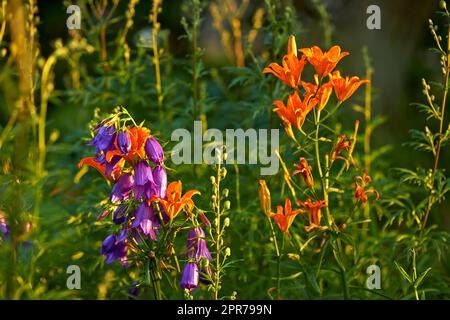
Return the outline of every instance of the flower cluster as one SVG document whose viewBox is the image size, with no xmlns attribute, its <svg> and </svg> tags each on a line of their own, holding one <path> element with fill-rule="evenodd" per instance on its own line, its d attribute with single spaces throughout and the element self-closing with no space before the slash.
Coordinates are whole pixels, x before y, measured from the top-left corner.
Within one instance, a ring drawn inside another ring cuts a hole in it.
<svg viewBox="0 0 450 320">
<path fill-rule="evenodd" d="M 205 238 L 205 234 L 202 228 L 199 226 L 191 229 L 188 234 L 187 244 L 187 248 L 186 252 L 189 259 L 184 268 L 181 281 L 181 287 L 190 291 L 198 287 L 199 280 L 203 280 L 206 283 L 210 282 L 208 280 L 212 275 L 212 271 L 209 263 L 212 259 L 212 257 L 207 246 Z M 199 268 L 199 264 L 207 265 L 201 269 Z M 201 275 L 205 274 L 206 278 Z"/>
<path fill-rule="evenodd" d="M 289 137 L 297 142 L 293 128 L 295 128 L 309 139 L 315 141 L 317 167 L 323 192 L 323 199 L 318 199 L 314 189 L 315 184 L 311 166 L 305 158 L 301 157 L 299 163 L 295 164 L 293 175 L 299 174 L 307 187 L 316 200 L 309 198 L 304 201 L 295 201 L 302 209 L 293 210 L 290 199 L 286 198 L 284 208 L 278 205 L 275 213 L 271 211 L 270 193 L 265 181 L 260 181 L 260 196 L 261 206 L 264 212 L 269 218 L 273 218 L 284 234 L 292 224 L 297 214 L 308 213 L 309 225 L 304 227 L 307 232 L 313 230 L 325 230 L 336 224 L 332 221 L 328 221 L 328 226 L 321 226 L 322 215 L 321 208 L 328 208 L 328 199 L 325 181 L 324 170 L 321 165 L 319 155 L 319 139 L 318 134 L 321 123 L 320 112 L 327 112 L 326 118 L 331 116 L 343 102 L 350 98 L 362 84 L 368 83 L 368 80 L 362 80 L 358 77 L 342 77 L 339 71 L 335 69 L 342 58 L 346 57 L 350 53 L 341 51 L 340 46 L 334 46 L 325 52 L 317 46 L 297 50 L 295 36 L 290 36 L 288 42 L 288 52 L 283 58 L 281 66 L 276 63 L 272 63 L 262 72 L 274 75 L 295 91 L 287 96 L 287 102 L 280 100 L 274 102 L 274 110 L 280 118 Z M 355 164 L 351 154 L 354 146 L 354 141 L 341 134 L 337 136 L 337 141 L 330 152 L 330 156 L 326 155 L 326 172 L 329 173 L 330 167 L 335 160 L 339 159 L 344 161 L 348 170 L 350 162 Z M 373 192 L 373 188 L 365 191 L 365 178 L 358 179 L 354 181 L 357 186 L 356 198 L 362 202 L 367 201 L 366 193 Z M 313 139 L 302 130 L 309 113 L 314 114 L 315 138 Z M 302 80 L 302 73 L 308 63 L 314 68 L 314 75 L 312 83 Z M 283 165 L 286 181 L 291 190 L 294 197 L 290 174 L 285 165 Z M 331 110 L 326 109 L 334 91 L 337 102 L 336 106 Z M 341 155 L 345 149 L 347 153 L 347 158 Z M 355 128 L 355 137 L 359 122 L 357 120 Z"/>
<path fill-rule="evenodd" d="M 167 175 L 163 165 L 164 155 L 162 147 L 156 139 L 150 135 L 150 130 L 144 127 L 122 125 L 115 116 L 100 123 L 94 130 L 95 137 L 87 144 L 94 147 L 98 157 L 89 157 L 81 159 L 79 166 L 85 164 L 95 168 L 107 179 L 114 183 L 110 196 L 110 200 L 115 209 L 113 215 L 113 220 L 116 225 L 121 225 L 123 230 L 118 234 L 111 234 L 103 241 L 101 253 L 106 256 L 106 264 L 117 260 L 121 261 L 123 265 L 127 265 L 127 257 L 129 236 L 133 237 L 135 241 L 140 242 L 140 235 L 156 240 L 156 235 L 161 223 L 151 202 L 155 197 L 164 198 L 166 193 L 167 185 Z M 98 220 L 103 219 L 112 212 L 107 210 L 100 215 Z"/>
<path fill-rule="evenodd" d="M 294 36 L 290 36 L 288 43 L 288 52 L 283 58 L 281 66 L 276 63 L 272 63 L 262 71 L 265 73 L 269 73 L 274 75 L 296 91 L 288 96 L 286 105 L 283 100 L 277 100 L 272 104 L 276 107 L 274 110 L 283 122 L 288 135 L 293 138 L 294 134 L 292 127 L 301 130 L 304 123 L 309 113 L 316 107 L 320 111 L 326 107 L 333 92 L 334 92 L 339 104 L 350 98 L 357 89 L 363 84 L 369 82 L 366 80 L 360 80 L 357 76 L 349 77 L 342 77 L 339 71 L 334 71 L 338 63 L 341 59 L 349 54 L 348 52 L 341 52 L 340 46 L 334 46 L 324 53 L 317 45 L 310 48 L 303 48 L 298 50 L 303 55 L 298 59 L 297 47 Z M 314 83 L 302 81 L 302 73 L 307 62 L 315 69 Z"/>
<path fill-rule="evenodd" d="M 178 231 L 178 227 L 174 227 L 174 220 L 183 210 L 186 214 L 186 222 L 198 225 L 192 216 L 192 212 L 195 207 L 192 197 L 200 193 L 196 190 L 190 190 L 183 194 L 181 181 L 168 182 L 167 172 L 164 166 L 165 155 L 161 144 L 150 134 L 150 130 L 142 126 L 137 126 L 134 121 L 132 127 L 126 123 L 133 118 L 126 111 L 122 111 L 107 118 L 93 129 L 93 138 L 87 145 L 95 147 L 96 157 L 85 157 L 79 163 L 79 167 L 87 165 L 95 168 L 108 180 L 113 184 L 109 200 L 108 208 L 100 214 L 97 220 L 103 220 L 112 213 L 112 219 L 115 225 L 120 226 L 117 231 L 107 236 L 101 247 L 101 252 L 106 258 L 108 264 L 114 261 L 120 261 L 124 266 L 128 266 L 131 259 L 129 253 L 139 253 L 153 246 L 153 255 L 160 254 L 169 257 L 174 255 L 175 251 L 172 244 Z M 211 256 L 207 248 L 203 230 L 198 226 L 189 231 L 188 246 L 188 261 L 182 276 L 181 286 L 190 290 L 197 286 L 195 265 L 203 257 L 211 261 Z M 157 267 L 168 267 L 161 257 L 154 260 L 159 262 Z M 124 114 L 128 115 L 124 120 L 120 117 Z"/>
</svg>

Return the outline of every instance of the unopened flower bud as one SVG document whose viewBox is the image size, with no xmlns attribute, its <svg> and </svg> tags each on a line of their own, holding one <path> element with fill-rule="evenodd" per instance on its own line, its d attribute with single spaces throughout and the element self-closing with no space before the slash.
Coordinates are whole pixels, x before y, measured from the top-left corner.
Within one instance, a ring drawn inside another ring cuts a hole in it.
<svg viewBox="0 0 450 320">
<path fill-rule="evenodd" d="M 227 227 L 229 227 L 230 223 L 230 219 L 228 218 L 229 217 L 225 218 L 224 222 L 224 226 Z"/>
<path fill-rule="evenodd" d="M 227 173 L 227 172 L 226 168 L 222 168 L 221 173 L 222 178 L 225 178 Z"/>
<path fill-rule="evenodd" d="M 211 227 L 211 224 L 209 220 L 206 215 L 205 215 L 203 211 L 200 211 L 199 210 L 198 215 L 200 218 L 200 219 L 205 226 L 209 228 Z"/>
<path fill-rule="evenodd" d="M 224 197 L 228 197 L 229 193 L 229 188 L 228 190 L 227 188 L 223 190 L 223 195 Z"/>
<path fill-rule="evenodd" d="M 440 8 L 444 10 L 446 10 L 447 9 L 446 4 L 447 3 L 443 0 L 441 0 L 439 4 Z"/>
<path fill-rule="evenodd" d="M 228 246 L 225 250 L 225 255 L 226 257 L 231 255 L 231 250 Z"/>
<path fill-rule="evenodd" d="M 229 202 L 228 200 L 224 202 L 224 210 L 229 210 L 231 206 L 230 200 Z"/>
<path fill-rule="evenodd" d="M 216 179 L 215 176 L 211 176 L 210 178 L 211 184 L 215 184 L 216 183 Z"/>
<path fill-rule="evenodd" d="M 223 161 L 226 161 L 228 157 L 228 156 L 227 152 L 224 152 L 223 157 Z"/>
</svg>

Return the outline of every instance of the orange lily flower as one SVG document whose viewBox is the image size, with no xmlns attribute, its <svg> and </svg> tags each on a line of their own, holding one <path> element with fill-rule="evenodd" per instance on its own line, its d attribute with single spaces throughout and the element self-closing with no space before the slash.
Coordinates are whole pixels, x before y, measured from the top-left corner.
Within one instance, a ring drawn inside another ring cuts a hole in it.
<svg viewBox="0 0 450 320">
<path fill-rule="evenodd" d="M 379 199 L 380 197 L 379 193 L 374 189 L 370 188 L 366 190 L 366 187 L 372 182 L 372 178 L 366 174 L 365 170 L 362 177 L 358 176 L 354 178 L 355 188 L 355 198 L 362 202 L 362 203 L 366 203 L 368 201 L 368 197 L 367 194 L 369 193 L 373 193 L 377 196 L 376 197 L 375 201 Z"/>
<path fill-rule="evenodd" d="M 337 99 L 342 102 L 350 98 L 354 93 L 361 85 L 369 82 L 369 80 L 360 80 L 360 78 L 356 76 L 351 77 L 347 76 L 346 78 L 342 78 L 339 71 L 335 71 L 330 77 L 330 82 L 332 83 Z"/>
<path fill-rule="evenodd" d="M 100 173 L 108 180 L 112 182 L 116 181 L 119 177 L 121 175 L 122 165 L 118 165 L 114 171 L 108 176 L 107 174 L 106 176 L 106 170 L 105 166 L 98 162 L 97 162 L 95 157 L 84 157 L 86 158 L 82 158 L 78 164 L 78 168 L 80 168 L 84 165 L 86 165 L 95 168 Z"/>
<path fill-rule="evenodd" d="M 346 150 L 351 150 L 352 146 L 352 142 L 350 138 L 349 140 L 346 135 L 341 134 L 338 136 L 338 140 L 334 146 L 330 157 L 331 161 L 333 161 L 337 159 L 343 160 L 346 164 L 347 170 L 348 170 L 350 164 L 348 160 L 345 158 L 339 155 L 343 150 L 348 149 Z M 353 164 L 354 161 L 349 151 L 349 157 Z"/>
<path fill-rule="evenodd" d="M 197 190 L 191 190 L 187 191 L 183 196 L 182 193 L 182 181 L 176 181 L 172 182 L 168 185 L 165 198 L 156 198 L 162 205 L 165 211 L 169 217 L 171 222 L 179 213 L 184 208 L 187 212 L 191 213 L 194 207 L 194 203 L 191 198 L 196 195 L 201 193 Z"/>
<path fill-rule="evenodd" d="M 329 74 L 336 66 L 341 59 L 350 54 L 347 52 L 341 52 L 341 48 L 338 45 L 334 46 L 328 51 L 324 53 L 319 47 L 315 46 L 311 48 L 303 48 L 298 51 L 302 52 L 306 56 L 309 62 L 314 68 L 319 77 L 323 78 Z"/>
<path fill-rule="evenodd" d="M 296 215 L 304 212 L 303 210 L 299 209 L 292 211 L 291 202 L 288 198 L 286 198 L 285 202 L 284 211 L 284 215 L 283 212 L 283 207 L 281 206 L 277 206 L 277 213 L 271 213 L 271 217 L 272 216 L 282 232 L 284 233 L 289 229 L 292 224 L 294 220 Z"/>
<path fill-rule="evenodd" d="M 307 115 L 310 112 L 317 102 L 313 101 L 311 98 L 312 94 L 306 94 L 302 102 L 296 90 L 293 95 L 288 95 L 287 106 L 285 106 L 283 101 L 278 100 L 273 103 L 276 107 L 274 110 L 278 115 L 284 123 L 287 129 L 286 130 L 291 130 L 291 125 L 298 129 L 300 129 L 303 125 Z"/>
<path fill-rule="evenodd" d="M 294 164 L 294 166 L 298 169 L 293 172 L 293 175 L 300 174 L 302 175 L 305 182 L 308 187 L 312 189 L 314 188 L 314 180 L 312 174 L 312 168 L 308 163 L 306 159 L 302 157 L 299 164 Z"/>
<path fill-rule="evenodd" d="M 326 106 L 328 102 L 333 90 L 333 85 L 329 82 L 322 85 L 321 85 L 319 89 L 317 88 L 318 86 L 318 81 L 317 77 L 315 77 L 316 81 L 316 84 L 306 82 L 302 82 L 302 85 L 308 94 L 312 94 L 314 95 L 312 99 L 311 100 L 318 104 L 318 109 L 321 110 Z"/>
<path fill-rule="evenodd" d="M 282 66 L 276 63 L 271 63 L 268 67 L 264 68 L 263 73 L 270 73 L 281 79 L 284 83 L 293 88 L 296 88 L 301 82 L 301 75 L 303 71 L 304 67 L 306 63 L 304 55 L 301 59 L 298 59 L 297 54 L 297 49 L 295 41 L 295 37 L 291 35 L 288 41 L 288 53 L 283 57 L 282 62 Z"/>
<path fill-rule="evenodd" d="M 322 215 L 321 214 L 321 208 L 323 208 L 327 206 L 326 200 L 322 200 L 313 202 L 309 199 L 308 199 L 304 202 L 297 200 L 297 204 L 298 204 L 304 207 L 308 212 L 308 216 L 310 225 L 309 226 L 305 226 L 305 230 L 308 232 L 314 229 L 324 230 L 328 228 L 328 227 L 320 225 Z"/>
<path fill-rule="evenodd" d="M 271 197 L 270 192 L 265 181 L 263 180 L 259 180 L 260 189 L 259 190 L 259 195 L 261 207 L 266 216 L 270 218 L 271 210 Z"/>
</svg>

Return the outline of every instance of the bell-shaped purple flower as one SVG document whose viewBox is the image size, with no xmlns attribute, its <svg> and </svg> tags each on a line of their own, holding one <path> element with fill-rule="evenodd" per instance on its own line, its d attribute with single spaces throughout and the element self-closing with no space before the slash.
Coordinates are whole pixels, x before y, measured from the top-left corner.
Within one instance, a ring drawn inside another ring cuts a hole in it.
<svg viewBox="0 0 450 320">
<path fill-rule="evenodd" d="M 116 203 L 122 200 L 126 200 L 129 199 L 131 193 L 134 180 L 132 175 L 128 174 L 124 173 L 126 174 L 122 174 L 116 183 L 113 187 L 112 192 L 110 198 L 112 203 Z"/>
<path fill-rule="evenodd" d="M 183 270 L 181 281 L 181 287 L 190 291 L 196 288 L 197 288 L 199 280 L 199 272 L 197 264 L 194 262 L 188 261 L 190 262 L 187 262 Z"/>
<path fill-rule="evenodd" d="M 132 227 L 140 227 L 142 233 L 146 236 L 150 235 L 151 238 L 154 242 L 156 239 L 155 229 L 157 231 L 160 225 L 159 220 L 154 211 L 153 206 L 149 205 L 145 201 L 140 204 L 135 216 L 135 219 L 132 224 Z"/>
<path fill-rule="evenodd" d="M 131 149 L 131 139 L 129 134 L 128 131 L 125 130 L 124 132 L 123 130 L 119 132 L 117 138 L 117 144 L 120 151 L 124 154 L 128 154 L 128 153 Z"/>
<path fill-rule="evenodd" d="M 151 168 L 146 161 L 139 161 L 135 168 L 134 181 L 134 196 L 136 201 L 143 197 L 146 199 L 151 199 L 154 194 L 153 185 L 154 187 L 154 181 Z"/>
<path fill-rule="evenodd" d="M 166 171 L 163 166 L 156 166 L 153 170 L 154 190 L 155 193 L 157 197 L 163 198 L 166 196 L 167 184 L 167 175 Z"/>
<path fill-rule="evenodd" d="M 113 220 L 116 225 L 119 225 L 126 221 L 125 211 L 125 207 L 121 206 L 119 206 L 115 211 L 113 215 Z"/>
<path fill-rule="evenodd" d="M 114 149 L 114 143 L 116 135 L 116 131 L 114 126 L 113 125 L 109 126 L 103 126 L 98 129 L 97 133 L 93 139 L 86 145 L 95 146 L 96 149 L 96 153 L 100 153 L 102 150 L 105 154 L 106 152 L 104 151 L 108 151 Z"/>
<path fill-rule="evenodd" d="M 160 165 L 164 160 L 164 152 L 162 147 L 158 141 L 152 137 L 150 137 L 146 140 L 145 147 L 145 151 L 149 160 L 158 165 Z"/>
<path fill-rule="evenodd" d="M 9 228 L 8 224 L 7 224 L 4 222 L 0 222 L 0 232 L 4 234 L 6 236 L 8 236 L 10 231 Z"/>
<path fill-rule="evenodd" d="M 6 220 L 1 211 L 0 212 L 0 232 L 4 234 L 6 236 L 8 236 L 10 231 L 9 226 L 6 221 Z"/>
<path fill-rule="evenodd" d="M 206 243 L 205 234 L 201 227 L 197 227 L 189 230 L 187 244 L 187 254 L 189 258 L 195 258 L 198 262 L 202 257 L 210 261 L 212 260 L 212 258 Z"/>
<path fill-rule="evenodd" d="M 126 240 L 121 241 L 120 242 L 115 234 L 110 235 L 103 241 L 101 249 L 101 254 L 106 256 L 106 263 L 109 264 L 117 260 L 121 261 L 122 265 L 126 266 L 126 259 L 128 248 Z"/>
<path fill-rule="evenodd" d="M 131 286 L 128 291 L 129 299 L 134 300 L 140 293 L 140 288 L 136 285 L 138 285 L 138 282 L 134 281 L 131 284 Z"/>
</svg>

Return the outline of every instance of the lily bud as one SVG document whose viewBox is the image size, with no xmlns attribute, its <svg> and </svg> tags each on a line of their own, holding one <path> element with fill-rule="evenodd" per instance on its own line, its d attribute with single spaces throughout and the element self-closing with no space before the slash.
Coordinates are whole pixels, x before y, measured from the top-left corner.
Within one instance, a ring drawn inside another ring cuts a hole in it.
<svg viewBox="0 0 450 320">
<path fill-rule="evenodd" d="M 293 53 L 297 58 L 297 49 L 295 37 L 294 35 L 290 35 L 288 41 L 288 54 L 291 53 Z"/>
<path fill-rule="evenodd" d="M 259 195 L 261 207 L 266 216 L 270 218 L 271 208 L 271 199 L 270 192 L 264 180 L 259 180 L 260 189 L 259 191 Z"/>
</svg>

